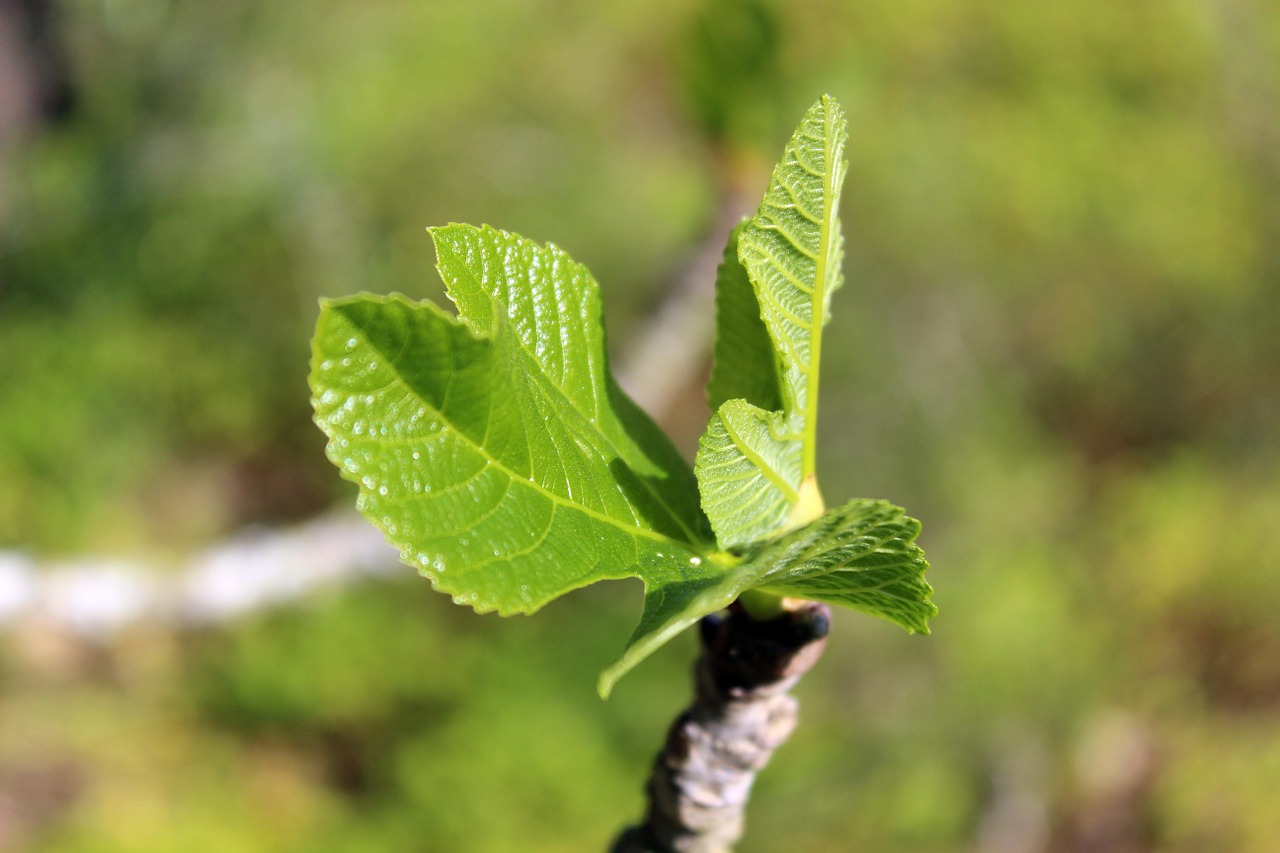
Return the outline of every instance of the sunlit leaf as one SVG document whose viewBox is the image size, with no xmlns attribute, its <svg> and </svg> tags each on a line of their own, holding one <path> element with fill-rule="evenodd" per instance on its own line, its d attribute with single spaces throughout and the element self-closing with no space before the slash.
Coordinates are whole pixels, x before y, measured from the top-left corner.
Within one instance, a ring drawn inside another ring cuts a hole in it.
<svg viewBox="0 0 1280 853">
<path fill-rule="evenodd" d="M 831 294 L 841 285 L 842 240 L 838 216 L 839 193 L 846 167 L 843 157 L 847 123 L 841 108 L 826 96 L 812 106 L 783 152 L 758 213 L 736 233 L 740 265 L 750 282 L 754 300 L 744 294 L 740 274 L 728 263 L 719 276 L 717 304 L 731 309 L 721 310 L 711 400 L 717 408 L 700 443 L 696 467 L 702 503 L 722 548 L 738 549 L 811 520 L 822 512 L 815 471 L 817 392 L 823 328 L 828 319 Z M 747 372 L 737 385 L 717 378 L 733 370 L 739 339 L 762 323 L 770 340 L 773 372 L 780 380 L 776 402 L 760 389 L 770 389 L 758 355 L 746 360 Z M 753 302 L 758 319 L 743 321 Z M 728 325 L 744 323 L 745 332 Z"/>
<path fill-rule="evenodd" d="M 895 622 L 911 632 L 928 633 L 927 620 L 937 613 L 930 599 L 932 589 L 922 576 L 929 565 L 915 541 L 921 525 L 897 507 L 885 501 L 859 499 L 846 503 L 805 526 L 753 550 L 718 578 L 701 577 L 667 585 L 663 597 L 648 596 L 642 618 L 624 657 L 601 675 L 600 688 L 605 695 L 622 675 L 643 657 L 705 616 L 725 608 L 747 589 L 759 589 L 779 595 L 818 600 L 850 607 Z"/>
<path fill-rule="evenodd" d="M 692 476 L 660 431 L 617 389 L 607 372 L 597 288 L 587 271 L 562 252 L 493 229 L 454 225 L 434 232 L 441 272 L 462 319 L 453 318 L 434 305 L 395 297 L 358 296 L 325 304 L 315 337 L 312 382 L 317 421 L 329 437 L 328 455 L 360 487 L 359 508 L 437 587 L 480 611 L 531 612 L 558 595 L 598 580 L 666 572 L 680 576 L 697 572 L 707 539 Z"/>
</svg>

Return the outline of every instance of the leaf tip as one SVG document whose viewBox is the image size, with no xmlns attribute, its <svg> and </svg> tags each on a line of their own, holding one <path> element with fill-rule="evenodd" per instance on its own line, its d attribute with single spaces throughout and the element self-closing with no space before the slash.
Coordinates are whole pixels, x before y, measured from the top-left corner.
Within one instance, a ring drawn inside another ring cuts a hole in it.
<svg viewBox="0 0 1280 853">
<path fill-rule="evenodd" d="M 427 226 L 426 230 L 433 242 L 437 255 L 448 242 L 459 242 L 466 234 L 476 234 L 496 230 L 487 225 L 477 226 L 464 223 L 450 222 L 442 225 Z"/>
<path fill-rule="evenodd" d="M 844 118 L 844 110 L 838 99 L 828 93 L 824 93 L 814 107 L 820 107 L 825 111 L 836 117 L 840 118 Z"/>
</svg>

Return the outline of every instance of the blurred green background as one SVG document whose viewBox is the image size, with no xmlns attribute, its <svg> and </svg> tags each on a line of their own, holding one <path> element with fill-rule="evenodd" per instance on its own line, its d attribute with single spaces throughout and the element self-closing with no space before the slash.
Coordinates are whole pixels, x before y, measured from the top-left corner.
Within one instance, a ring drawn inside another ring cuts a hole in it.
<svg viewBox="0 0 1280 853">
<path fill-rule="evenodd" d="M 1092 0 L 1055 4 L 905 0 L 561 2 L 199 2 L 66 0 L 36 27 L 6 3 L 0 10 L 0 547 L 42 556 L 125 555 L 164 560 L 253 525 L 283 525 L 350 502 L 310 422 L 305 377 L 317 297 L 364 290 L 439 295 L 426 225 L 482 221 L 565 247 L 601 280 L 615 349 L 634 343 L 737 197 L 758 198 L 789 131 L 821 92 L 837 96 L 850 115 L 849 172 L 842 206 L 848 253 L 825 365 L 819 465 L 827 498 L 888 497 L 922 519 L 940 614 L 928 639 L 843 611 L 825 659 L 801 687 L 802 726 L 758 782 L 741 851 L 1280 851 L 1280 351 L 1280 6 L 1261 0 Z M 640 785 L 667 723 L 687 697 L 692 638 L 684 637 L 623 682 L 607 704 L 594 697 L 595 675 L 620 649 L 639 610 L 639 585 L 610 583 L 575 594 L 527 620 L 474 616 L 404 569 L 398 580 L 359 585 L 195 632 L 143 624 L 92 647 L 22 624 L 0 637 L 0 851 L 238 851 L 596 851 L 641 809 Z M 696 370 L 684 399 L 661 417 L 690 455 L 703 422 Z"/>
</svg>

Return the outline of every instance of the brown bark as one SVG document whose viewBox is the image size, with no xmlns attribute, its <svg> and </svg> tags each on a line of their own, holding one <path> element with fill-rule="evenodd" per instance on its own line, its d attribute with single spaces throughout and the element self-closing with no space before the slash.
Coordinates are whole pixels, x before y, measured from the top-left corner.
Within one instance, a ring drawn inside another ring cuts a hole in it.
<svg viewBox="0 0 1280 853">
<path fill-rule="evenodd" d="M 701 624 L 702 651 L 695 668 L 695 696 L 692 705 L 676 719 L 657 758 L 647 786 L 648 808 L 643 822 L 624 831 L 611 848 L 611 853 L 726 853 L 742 835 L 744 809 L 757 772 L 768 762 L 774 750 L 786 740 L 796 724 L 798 703 L 788 692 L 824 651 L 831 614 L 826 604 L 804 601 L 773 620 L 758 621 L 736 606 L 725 614 L 705 618 Z"/>
</svg>

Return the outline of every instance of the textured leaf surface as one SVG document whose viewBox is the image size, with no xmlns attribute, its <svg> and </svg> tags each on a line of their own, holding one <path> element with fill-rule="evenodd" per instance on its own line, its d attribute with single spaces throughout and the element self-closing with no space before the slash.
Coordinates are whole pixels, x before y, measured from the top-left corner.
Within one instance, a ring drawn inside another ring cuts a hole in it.
<svg viewBox="0 0 1280 853">
<path fill-rule="evenodd" d="M 929 633 L 927 621 L 938 612 L 930 600 L 932 589 L 923 577 L 928 565 L 923 552 L 915 543 L 921 524 L 887 501 L 857 499 L 840 506 L 802 529 L 772 542 L 752 553 L 746 563 L 757 568 L 753 587 L 785 596 L 800 597 L 842 605 L 893 621 L 913 633 Z"/>
<path fill-rule="evenodd" d="M 720 546 L 726 549 L 737 549 L 769 537 L 783 528 L 799 494 L 802 445 L 797 433 L 789 429 L 788 418 L 784 413 L 766 411 L 740 399 L 727 401 L 712 418 L 699 444 L 697 470 L 702 486 L 702 504 L 709 518 L 715 522 Z"/>
<path fill-rule="evenodd" d="M 348 478 L 360 484 L 360 510 L 439 588 L 480 611 L 531 612 L 558 595 L 597 580 L 624 577 L 682 578 L 700 573 L 707 538 L 691 474 L 659 430 L 613 385 L 606 368 L 597 288 L 587 272 L 561 251 L 491 229 L 452 226 L 434 231 L 441 274 L 460 310 L 460 321 L 429 303 L 413 303 L 402 297 L 354 297 L 325 304 L 315 337 L 312 381 L 317 421 L 330 438 L 328 453 Z"/>
<path fill-rule="evenodd" d="M 785 149 L 760 208 L 740 237 L 739 256 L 755 287 L 766 326 L 783 362 L 784 393 L 789 408 L 809 416 L 816 410 L 816 392 L 823 326 L 828 318 L 831 295 L 842 283 L 843 242 L 838 219 L 839 196 L 847 166 L 844 155 L 848 121 L 835 100 L 825 97 L 811 107 Z"/>
<path fill-rule="evenodd" d="M 600 690 L 606 695 L 618 678 L 650 652 L 703 617 L 730 605 L 743 591 L 755 588 L 780 595 L 820 600 L 849 607 L 893 621 L 911 632 L 928 633 L 927 620 L 937 613 L 930 599 L 932 589 L 923 577 L 928 564 L 914 540 L 921 529 L 918 521 L 905 515 L 902 509 L 884 501 L 858 499 L 849 502 L 801 528 L 753 550 L 720 577 L 702 577 L 665 585 L 663 596 L 647 596 L 641 622 L 624 657 L 601 676 Z"/>
<path fill-rule="evenodd" d="M 736 233 L 740 266 L 750 282 L 754 301 L 743 295 L 741 281 L 731 266 L 718 279 L 718 305 L 731 306 L 725 317 L 745 314 L 752 300 L 771 346 L 767 351 L 779 383 L 776 406 L 764 401 L 758 356 L 743 361 L 747 369 L 738 385 L 723 380 L 713 384 L 710 400 L 718 407 L 700 443 L 696 469 L 703 505 L 722 548 L 737 550 L 788 528 L 808 481 L 814 482 L 817 411 L 817 388 L 823 327 L 827 319 L 831 293 L 841 285 L 842 240 L 838 217 L 839 190 L 846 170 L 843 154 L 848 123 L 836 102 L 825 97 L 811 107 L 785 149 L 758 213 Z M 745 344 L 720 323 L 714 377 L 731 371 Z M 740 403 L 727 396 L 737 391 Z"/>
</svg>

